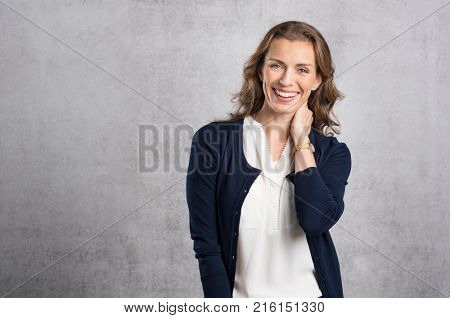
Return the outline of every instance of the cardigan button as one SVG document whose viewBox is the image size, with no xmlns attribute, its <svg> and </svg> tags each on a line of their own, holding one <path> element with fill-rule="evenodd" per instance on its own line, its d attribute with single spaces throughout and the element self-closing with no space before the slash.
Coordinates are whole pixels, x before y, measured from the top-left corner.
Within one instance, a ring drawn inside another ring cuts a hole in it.
<svg viewBox="0 0 450 318">
<path fill-rule="evenodd" d="M 234 235 L 237 236 L 237 232 L 234 232 Z"/>
<path fill-rule="evenodd" d="M 235 259 L 235 255 L 233 255 L 232 257 L 233 261 Z"/>
<path fill-rule="evenodd" d="M 247 189 L 244 189 L 244 193 L 247 193 Z"/>
<path fill-rule="evenodd" d="M 239 211 L 235 211 L 235 215 L 238 215 L 239 213 Z"/>
</svg>

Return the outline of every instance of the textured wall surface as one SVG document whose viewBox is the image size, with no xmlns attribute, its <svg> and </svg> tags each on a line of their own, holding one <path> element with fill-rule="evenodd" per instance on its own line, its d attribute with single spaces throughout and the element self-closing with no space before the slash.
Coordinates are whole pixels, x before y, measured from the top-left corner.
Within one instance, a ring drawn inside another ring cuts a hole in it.
<svg viewBox="0 0 450 318">
<path fill-rule="evenodd" d="M 271 26 L 287 20 L 302 20 L 318 28 L 328 41 L 336 68 L 336 85 L 347 97 L 336 104 L 335 111 L 343 127 L 337 138 L 347 144 L 352 154 L 352 169 L 345 196 L 346 209 L 341 219 L 331 232 L 339 255 L 346 297 L 448 297 L 450 290 L 449 138 L 450 62 L 450 5 L 444 0 L 410 1 L 41 1 L 0 0 L 0 255 L 0 294 L 5 297 L 202 297 L 202 290 L 189 232 L 187 205 L 185 199 L 185 175 L 192 133 L 203 124 L 232 110 L 231 95 L 240 88 L 242 65 Z M 139 142 L 146 138 L 155 142 L 157 151 L 139 152 Z M 138 134 L 144 125 L 156 127 L 157 135 Z M 158 169 L 150 171 L 138 168 L 143 159 L 148 167 L 158 159 Z"/>
</svg>

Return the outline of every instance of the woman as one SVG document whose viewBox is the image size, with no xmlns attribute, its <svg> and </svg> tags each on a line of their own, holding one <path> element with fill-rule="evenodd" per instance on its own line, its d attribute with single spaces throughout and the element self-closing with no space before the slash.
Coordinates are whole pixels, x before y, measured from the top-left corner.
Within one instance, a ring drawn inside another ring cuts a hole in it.
<svg viewBox="0 0 450 318">
<path fill-rule="evenodd" d="M 191 237 L 194 241 L 195 256 L 198 260 L 204 297 L 343 297 L 339 262 L 329 230 L 338 221 L 344 210 L 343 196 L 351 168 L 351 156 L 346 144 L 338 141 L 328 130 L 338 133 L 334 126 L 340 126 L 331 118 L 334 102 L 343 96 L 336 88 L 333 82 L 334 71 L 328 46 L 322 35 L 312 26 L 303 22 L 289 21 L 273 27 L 265 36 L 245 66 L 243 86 L 231 101 L 238 99 L 238 107 L 228 120 L 215 121 L 201 127 L 193 136 L 186 186 Z"/>
</svg>

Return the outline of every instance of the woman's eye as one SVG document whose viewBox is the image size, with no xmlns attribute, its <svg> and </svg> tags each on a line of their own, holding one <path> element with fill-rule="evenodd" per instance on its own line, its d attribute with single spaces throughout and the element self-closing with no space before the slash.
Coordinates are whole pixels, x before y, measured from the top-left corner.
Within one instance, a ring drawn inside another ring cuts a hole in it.
<svg viewBox="0 0 450 318">
<path fill-rule="evenodd" d="M 271 64 L 270 67 L 273 68 L 277 68 L 282 67 L 278 64 Z M 308 70 L 303 68 L 298 70 L 301 72 L 308 73 Z"/>
</svg>

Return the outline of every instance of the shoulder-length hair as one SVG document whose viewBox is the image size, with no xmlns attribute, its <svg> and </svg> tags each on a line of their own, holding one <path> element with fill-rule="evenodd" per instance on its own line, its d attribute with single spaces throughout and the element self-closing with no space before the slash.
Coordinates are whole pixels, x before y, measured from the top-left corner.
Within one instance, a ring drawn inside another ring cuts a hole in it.
<svg viewBox="0 0 450 318">
<path fill-rule="evenodd" d="M 304 22 L 294 21 L 287 21 L 272 27 L 264 37 L 254 53 L 245 63 L 243 73 L 243 83 L 240 91 L 232 95 L 231 102 L 236 104 L 234 112 L 228 113 L 229 118 L 224 121 L 230 121 L 243 118 L 248 115 L 255 115 L 263 106 L 265 98 L 262 86 L 262 81 L 258 75 L 264 62 L 266 54 L 273 39 L 278 39 L 283 38 L 292 41 L 297 40 L 306 41 L 312 44 L 314 50 L 316 67 L 316 72 L 322 76 L 322 82 L 316 90 L 312 91 L 308 99 L 308 107 L 313 113 L 313 119 L 312 128 L 324 135 L 333 137 L 333 133 L 340 134 L 340 124 L 333 112 L 333 106 L 337 99 L 342 99 L 345 97 L 336 87 L 333 81 L 334 75 L 334 68 L 330 51 L 326 41 L 319 31 L 312 26 Z"/>
</svg>

